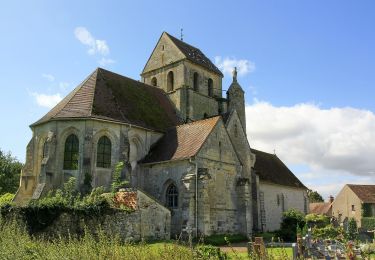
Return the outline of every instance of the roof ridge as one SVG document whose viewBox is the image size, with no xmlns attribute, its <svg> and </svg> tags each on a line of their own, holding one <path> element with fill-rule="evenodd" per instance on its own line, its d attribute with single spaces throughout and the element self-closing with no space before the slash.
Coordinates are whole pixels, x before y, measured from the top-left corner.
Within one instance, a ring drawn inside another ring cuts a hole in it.
<svg viewBox="0 0 375 260">
<path fill-rule="evenodd" d="M 215 116 L 208 118 L 203 119 L 194 121 L 188 123 L 182 124 L 175 126 L 173 127 L 181 127 L 191 125 L 200 123 L 204 121 L 212 120 L 216 119 L 217 121 L 220 117 L 220 115 L 216 115 L 218 116 Z"/>
<path fill-rule="evenodd" d="M 33 126 L 40 123 L 43 123 L 45 117 L 50 114 L 50 118 L 54 118 L 57 114 L 63 110 L 75 96 L 78 92 L 90 79 L 96 72 L 97 75 L 99 67 L 96 69 L 74 89 L 64 98 L 58 103 L 48 112 L 41 118 L 39 120 L 29 126 Z M 62 105 L 61 106 L 61 107 L 58 106 Z M 49 120 L 48 118 L 47 122 Z"/>
</svg>

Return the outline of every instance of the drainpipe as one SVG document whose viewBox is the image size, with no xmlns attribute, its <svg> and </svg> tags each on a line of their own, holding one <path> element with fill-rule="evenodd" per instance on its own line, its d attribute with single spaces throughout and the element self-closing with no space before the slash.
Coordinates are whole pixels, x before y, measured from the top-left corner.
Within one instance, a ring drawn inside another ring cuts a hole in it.
<svg viewBox="0 0 375 260">
<path fill-rule="evenodd" d="M 194 162 L 193 163 L 192 158 L 190 158 L 189 161 L 189 163 L 193 164 L 195 167 L 195 236 L 198 237 L 198 165 L 196 161 Z"/>
</svg>

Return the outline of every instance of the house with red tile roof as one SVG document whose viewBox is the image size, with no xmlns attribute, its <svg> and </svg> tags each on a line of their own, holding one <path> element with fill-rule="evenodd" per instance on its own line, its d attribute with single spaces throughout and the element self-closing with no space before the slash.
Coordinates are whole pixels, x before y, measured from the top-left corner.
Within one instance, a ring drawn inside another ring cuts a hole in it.
<svg viewBox="0 0 375 260">
<path fill-rule="evenodd" d="M 375 185 L 346 184 L 341 190 L 338 194 L 333 202 L 332 207 L 332 215 L 338 219 L 339 223 L 346 223 L 350 217 L 356 220 L 358 227 L 362 227 L 364 217 L 365 218 L 375 217 Z M 367 227 L 368 228 L 374 231 L 375 226 Z"/>
</svg>

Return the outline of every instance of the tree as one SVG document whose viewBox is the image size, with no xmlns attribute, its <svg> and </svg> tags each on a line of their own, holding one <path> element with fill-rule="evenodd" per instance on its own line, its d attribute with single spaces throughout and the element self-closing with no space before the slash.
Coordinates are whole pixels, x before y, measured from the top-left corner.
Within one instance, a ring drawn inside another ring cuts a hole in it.
<svg viewBox="0 0 375 260">
<path fill-rule="evenodd" d="M 18 189 L 21 170 L 23 166 L 24 165 L 20 162 L 14 157 L 13 158 L 11 154 L 9 151 L 6 155 L 1 149 L 0 151 L 0 196 L 1 194 L 10 193 L 15 193 Z"/>
<path fill-rule="evenodd" d="M 310 203 L 317 202 L 324 202 L 323 198 L 317 191 L 309 190 L 308 190 L 308 196 Z"/>
<path fill-rule="evenodd" d="M 305 217 L 303 213 L 295 209 L 292 208 L 287 211 L 283 213 L 283 218 L 281 224 L 280 231 L 279 229 L 276 233 L 281 239 L 285 241 L 292 242 L 296 241 L 297 232 L 297 228 L 300 229 L 304 227 L 306 223 L 304 217 Z"/>
</svg>

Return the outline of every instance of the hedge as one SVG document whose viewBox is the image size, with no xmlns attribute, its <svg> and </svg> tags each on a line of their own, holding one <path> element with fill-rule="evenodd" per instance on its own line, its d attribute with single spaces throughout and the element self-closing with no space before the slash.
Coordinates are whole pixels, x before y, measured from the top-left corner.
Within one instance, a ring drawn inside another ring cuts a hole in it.
<svg viewBox="0 0 375 260">
<path fill-rule="evenodd" d="M 361 220 L 361 227 L 364 229 L 370 230 L 374 230 L 375 228 L 375 217 L 363 217 Z"/>
</svg>

